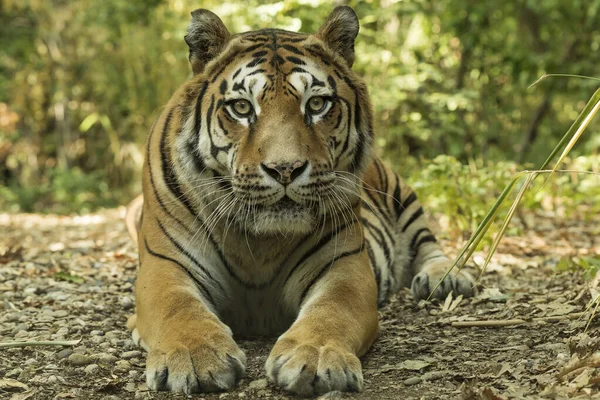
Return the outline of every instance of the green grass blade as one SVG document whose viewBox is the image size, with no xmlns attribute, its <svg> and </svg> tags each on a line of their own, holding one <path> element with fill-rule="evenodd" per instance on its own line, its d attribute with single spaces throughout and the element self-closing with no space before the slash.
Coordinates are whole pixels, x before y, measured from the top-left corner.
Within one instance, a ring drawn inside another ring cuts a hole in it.
<svg viewBox="0 0 600 400">
<path fill-rule="evenodd" d="M 543 75 L 530 85 L 527 89 L 530 89 L 540 83 L 546 79 L 550 77 L 563 77 L 576 78 L 600 81 L 600 78 L 593 77 L 581 75 L 571 74 L 562 74 L 558 73 L 556 74 L 545 74 Z"/>
</svg>

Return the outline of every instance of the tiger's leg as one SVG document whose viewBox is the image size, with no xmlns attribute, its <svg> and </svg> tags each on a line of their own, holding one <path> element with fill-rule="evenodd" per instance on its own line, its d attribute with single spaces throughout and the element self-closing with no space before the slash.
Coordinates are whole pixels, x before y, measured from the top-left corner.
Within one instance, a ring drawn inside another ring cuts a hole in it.
<svg viewBox="0 0 600 400">
<path fill-rule="evenodd" d="M 444 299 L 451 290 L 455 296 L 461 294 L 468 298 L 475 294 L 475 284 L 473 278 L 465 271 L 452 271 L 447 274 L 452 262 L 444 253 L 428 226 L 427 219 L 423 212 L 423 208 L 417 199 L 413 190 L 400 179 L 402 197 L 401 201 L 402 205 L 397 225 L 409 244 L 408 249 L 410 256 L 410 267 L 413 275 L 411 290 L 416 300 L 427 299 L 431 293 L 433 298 Z"/>
<path fill-rule="evenodd" d="M 427 219 L 414 191 L 395 173 L 378 159 L 375 159 L 365 175 L 367 200 L 372 203 L 371 208 L 385 211 L 381 213 L 382 217 L 391 220 L 391 224 L 398 237 L 396 241 L 397 257 L 392 274 L 397 277 L 396 282 L 410 283 L 400 277 L 406 276 L 413 281 L 409 284 L 416 300 L 427 299 L 434 289 L 433 298 L 445 298 L 451 290 L 456 295 L 461 294 L 467 297 L 474 295 L 475 291 L 473 278 L 465 271 L 453 271 L 444 278 L 451 265 L 451 261 L 444 253 L 428 226 Z"/>
<path fill-rule="evenodd" d="M 176 256 L 172 258 L 166 254 L 166 249 L 151 249 L 145 241 L 140 247 L 142 258 L 136 289 L 136 299 L 137 315 L 134 335 L 148 351 L 146 370 L 147 386 L 153 390 L 167 390 L 186 393 L 223 390 L 233 388 L 245 371 L 246 358 L 244 354 L 233 340 L 231 331 L 211 310 L 206 298 L 197 285 L 180 266 Z"/>
<path fill-rule="evenodd" d="M 286 390 L 305 396 L 334 391 L 361 391 L 363 384 L 362 369 L 359 357 L 369 349 L 378 332 L 377 295 L 377 288 L 365 248 L 361 245 L 361 250 L 357 253 L 340 258 L 317 275 L 309 285 L 303 290 L 305 294 L 297 320 L 277 341 L 266 363 L 267 376 L 278 385 Z"/>
</svg>

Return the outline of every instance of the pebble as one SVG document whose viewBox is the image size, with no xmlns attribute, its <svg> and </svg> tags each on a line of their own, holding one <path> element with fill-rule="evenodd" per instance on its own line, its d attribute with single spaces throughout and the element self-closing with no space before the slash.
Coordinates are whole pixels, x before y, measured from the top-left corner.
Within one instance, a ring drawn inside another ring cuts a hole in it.
<svg viewBox="0 0 600 400">
<path fill-rule="evenodd" d="M 268 385 L 267 379 L 257 379 L 259 380 L 255 380 L 249 383 L 249 389 L 265 389 Z"/>
<path fill-rule="evenodd" d="M 423 378 L 419 377 L 412 377 L 407 379 L 403 382 L 405 386 L 409 386 L 417 384 L 421 382 Z"/>
<path fill-rule="evenodd" d="M 57 336 L 62 336 L 62 337 L 66 336 L 69 332 L 69 328 L 65 327 L 61 327 L 56 333 Z"/>
<path fill-rule="evenodd" d="M 101 336 L 92 336 L 90 340 L 91 340 L 91 342 L 95 344 L 99 344 L 103 342 L 104 340 L 105 339 Z"/>
<path fill-rule="evenodd" d="M 118 362 L 117 360 L 115 367 L 115 371 L 120 371 L 125 372 L 130 370 L 131 368 L 131 364 L 126 360 L 119 360 Z"/>
<path fill-rule="evenodd" d="M 431 371 L 422 375 L 422 380 L 427 381 L 433 381 L 438 380 L 445 376 L 447 374 L 443 371 Z"/>
<path fill-rule="evenodd" d="M 35 358 L 32 358 L 25 360 L 24 365 L 34 365 L 38 363 L 38 360 L 34 359 Z"/>
<path fill-rule="evenodd" d="M 5 378 L 15 378 L 19 376 L 23 371 L 21 368 L 16 368 L 11 370 L 6 373 Z"/>
<path fill-rule="evenodd" d="M 39 291 L 37 287 L 29 287 L 31 288 L 27 288 L 23 291 L 25 295 L 35 295 L 39 293 Z"/>
<path fill-rule="evenodd" d="M 119 359 L 115 356 L 110 354 L 104 353 L 99 353 L 92 356 L 97 361 L 101 363 L 110 364 L 116 363 Z"/>
<path fill-rule="evenodd" d="M 135 392 L 136 390 L 136 386 L 134 382 L 130 382 L 125 385 L 124 390 L 128 392 Z"/>
<path fill-rule="evenodd" d="M 121 354 L 121 358 L 127 360 L 134 358 L 141 357 L 142 353 L 140 351 L 136 350 L 131 350 L 133 351 L 128 351 Z"/>
<path fill-rule="evenodd" d="M 73 365 L 78 366 L 82 366 L 90 364 L 93 360 L 91 358 L 85 355 L 77 353 L 73 353 L 68 357 L 68 361 Z"/>
<path fill-rule="evenodd" d="M 61 350 L 57 353 L 57 357 L 60 359 L 63 359 L 69 357 L 72 353 L 73 355 L 73 350 L 68 348 L 66 349 Z"/>
<path fill-rule="evenodd" d="M 132 309 L 134 306 L 134 304 L 132 300 L 128 297 L 122 297 L 120 300 L 121 306 L 126 310 Z"/>
<path fill-rule="evenodd" d="M 85 374 L 91 375 L 89 374 L 94 374 L 101 368 L 96 364 L 91 364 L 87 366 L 86 366 L 84 370 Z"/>
</svg>

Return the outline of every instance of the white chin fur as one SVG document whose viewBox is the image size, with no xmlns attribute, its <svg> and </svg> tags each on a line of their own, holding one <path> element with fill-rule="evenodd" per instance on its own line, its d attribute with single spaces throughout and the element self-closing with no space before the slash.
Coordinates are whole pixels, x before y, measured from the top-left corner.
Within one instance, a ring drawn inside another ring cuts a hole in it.
<svg viewBox="0 0 600 400">
<path fill-rule="evenodd" d="M 252 226 L 247 225 L 246 229 L 250 230 L 257 235 L 274 235 L 279 234 L 283 235 L 304 234 L 308 233 L 314 230 L 314 216 L 307 211 L 297 211 L 293 213 L 285 213 L 269 211 L 258 211 L 254 217 Z"/>
</svg>

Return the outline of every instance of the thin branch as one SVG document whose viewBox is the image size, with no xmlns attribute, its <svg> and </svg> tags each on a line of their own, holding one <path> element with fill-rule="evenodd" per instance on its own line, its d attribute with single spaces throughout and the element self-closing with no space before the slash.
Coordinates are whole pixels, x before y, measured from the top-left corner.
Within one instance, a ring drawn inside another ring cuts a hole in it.
<svg viewBox="0 0 600 400">
<path fill-rule="evenodd" d="M 539 321 L 550 322 L 559 322 L 564 320 L 575 319 L 585 315 L 585 312 L 581 312 L 560 316 L 537 317 L 530 320 L 520 319 L 496 320 L 465 321 L 452 322 L 451 326 L 456 327 L 500 327 L 521 325 Z"/>
<path fill-rule="evenodd" d="M 35 341 L 13 342 L 8 342 L 0 343 L 0 348 L 22 347 L 33 346 L 74 346 L 80 343 L 81 339 L 77 340 L 65 341 Z"/>
</svg>

